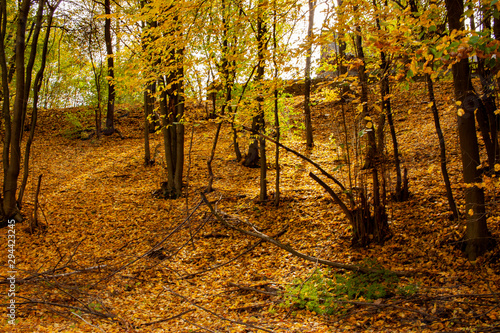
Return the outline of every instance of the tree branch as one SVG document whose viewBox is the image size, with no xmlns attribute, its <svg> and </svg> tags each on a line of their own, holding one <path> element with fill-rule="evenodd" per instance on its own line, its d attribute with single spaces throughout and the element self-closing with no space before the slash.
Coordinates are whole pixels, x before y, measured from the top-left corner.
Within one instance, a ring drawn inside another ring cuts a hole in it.
<svg viewBox="0 0 500 333">
<path fill-rule="evenodd" d="M 288 147 L 264 134 L 253 130 L 245 126 L 242 126 L 243 129 L 261 137 L 270 142 L 275 144 L 289 152 L 293 153 L 300 158 L 308 162 L 318 169 L 321 173 L 333 181 L 346 193 L 351 197 L 352 196 L 346 189 L 342 183 L 335 178 L 329 173 L 325 170 L 317 163 L 313 161 L 309 158 L 298 152 Z"/>
<path fill-rule="evenodd" d="M 200 193 L 202 197 L 203 202 L 207 205 L 211 212 L 217 219 L 221 223 L 226 227 L 240 232 L 244 234 L 259 238 L 272 244 L 290 253 L 295 256 L 311 262 L 317 262 L 324 265 L 335 268 L 366 273 L 378 273 L 382 271 L 379 269 L 373 269 L 366 267 L 335 262 L 310 256 L 295 250 L 288 244 L 284 244 L 258 231 L 254 227 L 254 231 L 249 231 L 230 224 L 216 212 L 214 208 L 203 193 Z M 408 272 L 391 272 L 398 276 L 406 276 L 411 274 Z"/>
</svg>

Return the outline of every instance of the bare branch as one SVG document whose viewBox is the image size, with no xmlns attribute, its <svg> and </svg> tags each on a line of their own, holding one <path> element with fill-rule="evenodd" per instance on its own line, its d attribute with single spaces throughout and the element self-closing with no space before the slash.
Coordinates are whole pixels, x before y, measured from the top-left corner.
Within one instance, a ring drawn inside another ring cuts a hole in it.
<svg viewBox="0 0 500 333">
<path fill-rule="evenodd" d="M 168 321 L 181 317 L 186 314 L 197 310 L 193 309 L 189 309 L 191 310 L 188 310 L 178 314 L 171 317 L 155 321 L 146 323 L 139 324 L 138 326 L 148 326 L 164 322 Z"/>
<path fill-rule="evenodd" d="M 217 219 L 220 222 L 225 226 L 229 228 L 251 236 L 259 238 L 265 241 L 269 242 L 293 255 L 308 261 L 315 262 L 331 267 L 339 269 L 343 269 L 351 271 L 356 271 L 366 273 L 378 273 L 382 271 L 379 269 L 372 269 L 367 267 L 340 263 L 318 258 L 304 254 L 293 249 L 290 245 L 282 243 L 254 229 L 254 231 L 249 231 L 230 224 L 216 212 L 214 208 L 203 193 L 200 193 L 204 202 L 209 208 L 212 213 Z M 391 272 L 399 276 L 407 276 L 411 274 L 410 272 Z"/>
<path fill-rule="evenodd" d="M 222 320 L 231 322 L 236 324 L 241 325 L 255 329 L 260 330 L 267 332 L 273 333 L 273 331 L 262 327 L 239 321 L 227 318 L 195 303 L 186 297 L 177 293 L 170 289 L 164 286 L 163 288 L 172 294 L 182 299 L 192 305 Z"/>
</svg>

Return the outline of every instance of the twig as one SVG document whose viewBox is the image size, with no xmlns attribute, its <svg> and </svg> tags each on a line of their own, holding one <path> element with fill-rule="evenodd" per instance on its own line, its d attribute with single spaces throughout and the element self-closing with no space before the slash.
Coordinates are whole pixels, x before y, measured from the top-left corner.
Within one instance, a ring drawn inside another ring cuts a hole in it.
<svg viewBox="0 0 500 333">
<path fill-rule="evenodd" d="M 216 333 L 218 332 L 209 329 L 193 322 L 188 320 L 184 318 L 182 318 L 183 321 L 199 328 L 202 330 L 208 331 L 209 332 Z"/>
<path fill-rule="evenodd" d="M 296 295 L 294 296 L 297 298 L 299 297 L 302 290 L 305 284 L 313 277 L 316 272 L 318 264 L 318 263 L 317 259 L 316 261 L 311 274 L 303 281 Z M 290 307 L 289 311 L 286 313 L 285 318 L 287 318 L 290 314 L 292 310 L 292 307 Z"/>
<path fill-rule="evenodd" d="M 179 253 L 187 244 L 191 242 L 194 247 L 194 238 L 201 230 L 206 224 L 209 220 L 209 218 L 206 218 L 201 224 L 194 232 L 194 234 L 191 230 L 191 224 L 189 225 L 190 233 L 190 238 L 181 245 L 176 251 L 171 254 L 167 256 L 159 262 L 151 266 L 146 268 L 145 270 L 151 269 L 157 266 L 162 262 L 167 259 L 171 259 Z"/>
<path fill-rule="evenodd" d="M 246 254 L 250 252 L 259 245 L 265 241 L 261 239 L 260 239 L 249 247 L 249 248 L 241 253 L 235 257 L 223 263 L 204 270 L 189 274 L 181 277 L 180 279 L 192 278 L 193 277 L 222 267 L 227 265 Z M 276 238 L 284 234 L 287 230 L 287 228 L 285 228 L 273 236 L 273 238 Z"/>
<path fill-rule="evenodd" d="M 298 152 L 288 147 L 264 134 L 261 133 L 244 126 L 242 126 L 243 129 L 261 137 L 268 141 L 272 142 L 285 150 L 294 154 L 300 158 L 308 162 L 318 169 L 321 173 L 333 181 L 346 193 L 350 196 L 351 195 L 346 189 L 342 183 L 335 178 L 329 173 L 325 170 L 317 163 L 313 161 L 309 158 Z"/>
<path fill-rule="evenodd" d="M 235 320 L 228 318 L 225 317 L 215 312 L 196 304 L 192 301 L 186 297 L 177 293 L 170 289 L 164 286 L 163 288 L 174 295 L 182 299 L 192 305 L 222 320 L 231 322 L 236 324 L 241 325 L 255 329 L 260 330 L 267 332 L 273 333 L 273 331 L 265 328 Z"/>
<path fill-rule="evenodd" d="M 186 314 L 197 310 L 193 309 L 189 309 L 191 310 L 188 310 L 178 314 L 171 317 L 155 321 L 151 322 L 143 323 L 136 326 L 148 326 L 164 322 L 168 321 L 181 317 Z"/>
<path fill-rule="evenodd" d="M 213 215 L 226 227 L 263 240 L 269 242 L 293 255 L 308 261 L 315 262 L 335 268 L 348 270 L 351 271 L 357 271 L 365 273 L 378 273 L 382 271 L 379 269 L 373 269 L 366 267 L 354 265 L 344 264 L 323 259 L 322 259 L 304 254 L 293 249 L 290 245 L 282 243 L 254 229 L 254 231 L 249 231 L 230 224 L 217 213 L 204 194 L 200 192 L 202 199 L 209 208 Z M 407 276 L 412 273 L 407 272 L 391 272 L 398 276 Z"/>
<path fill-rule="evenodd" d="M 93 270 L 100 269 L 108 266 L 106 265 L 97 265 L 99 266 L 94 266 L 66 273 L 55 274 L 51 275 L 46 275 L 50 271 L 41 272 L 43 273 L 38 273 L 22 279 L 16 280 L 16 283 L 20 284 L 40 281 L 46 279 L 50 279 L 68 276 L 87 272 Z M 0 284 L 6 284 L 11 283 L 6 280 L 0 281 Z M 63 269 L 68 267 L 65 266 L 57 270 Z M 52 273 L 55 271 L 53 270 L 50 272 Z"/>
<path fill-rule="evenodd" d="M 70 309 L 71 310 L 80 311 L 86 313 L 88 313 L 95 316 L 108 319 L 111 318 L 116 318 L 117 316 L 113 314 L 108 314 L 92 310 L 88 308 L 83 308 L 69 305 L 52 302 L 47 301 L 35 300 L 20 296 L 16 296 L 27 300 L 27 302 L 19 302 L 21 303 L 16 302 L 16 305 L 31 304 L 39 304 L 52 306 Z"/>
<path fill-rule="evenodd" d="M 42 205 L 40 203 L 39 207 L 41 211 L 43 216 L 44 216 L 45 221 L 47 225 L 48 228 L 50 226 L 46 216 L 43 209 Z"/>
<path fill-rule="evenodd" d="M 87 321 L 82 317 L 76 313 L 75 312 L 71 312 L 72 314 L 76 316 L 84 322 L 90 326 L 97 328 L 101 331 L 105 333 L 105 331 L 100 327 L 92 324 Z"/>
<path fill-rule="evenodd" d="M 151 254 L 153 252 L 159 249 L 163 243 L 184 226 L 190 219 L 200 206 L 203 201 L 200 200 L 183 222 L 179 223 L 172 231 L 159 242 L 153 246 L 147 251 L 142 255 L 138 257 L 124 265 L 123 265 L 93 285 L 92 287 L 94 287 L 98 284 L 112 277 L 122 270 L 136 262 Z"/>
<path fill-rule="evenodd" d="M 35 227 L 36 229 L 39 225 L 38 218 L 38 214 L 39 199 L 38 201 L 41 186 L 42 174 L 40 174 L 38 180 L 37 188 L 36 190 L 34 204 L 34 210 L 32 220 L 30 224 L 30 230 L 33 234 Z"/>
<path fill-rule="evenodd" d="M 351 211 L 348 208 L 345 204 L 339 197 L 330 187 L 314 174 L 310 171 L 309 176 L 312 178 L 326 190 L 334 200 L 340 207 L 344 213 L 351 223 L 353 226 L 354 224 L 354 218 Z"/>
<path fill-rule="evenodd" d="M 238 285 L 238 284 L 232 282 L 228 282 L 228 285 L 234 287 L 238 288 L 242 290 L 250 291 L 259 293 L 270 296 L 276 296 L 279 294 L 276 292 L 272 292 L 260 290 L 256 288 Z"/>
</svg>

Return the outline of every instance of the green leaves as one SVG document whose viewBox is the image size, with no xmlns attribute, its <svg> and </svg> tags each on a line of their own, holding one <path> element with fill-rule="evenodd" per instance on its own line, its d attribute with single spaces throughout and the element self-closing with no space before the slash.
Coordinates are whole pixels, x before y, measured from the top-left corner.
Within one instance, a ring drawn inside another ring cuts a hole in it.
<svg viewBox="0 0 500 333">
<path fill-rule="evenodd" d="M 365 260 L 363 266 L 371 268 L 381 268 L 377 272 L 366 274 L 357 272 L 339 273 L 332 274 L 331 270 L 317 270 L 308 278 L 304 280 L 296 280 L 293 286 L 287 288 L 284 294 L 285 306 L 294 306 L 321 314 L 327 314 L 331 315 L 343 310 L 349 306 L 349 300 L 363 300 L 373 301 L 387 297 L 397 292 L 407 294 L 415 292 L 416 288 L 414 285 L 409 286 L 397 287 L 399 279 L 396 275 L 384 269 L 373 260 Z"/>
</svg>

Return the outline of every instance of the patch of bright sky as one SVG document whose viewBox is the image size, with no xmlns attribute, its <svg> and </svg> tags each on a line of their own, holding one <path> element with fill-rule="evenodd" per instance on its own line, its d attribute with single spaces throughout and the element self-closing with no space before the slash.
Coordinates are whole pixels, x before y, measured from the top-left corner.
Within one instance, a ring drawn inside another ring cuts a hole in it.
<svg viewBox="0 0 500 333">
<path fill-rule="evenodd" d="M 314 34 L 316 35 L 321 34 L 325 20 L 331 13 L 335 6 L 332 0 L 321 0 L 317 2 L 314 14 Z M 291 38 L 291 44 L 298 46 L 305 43 L 307 39 L 307 34 L 309 14 L 307 3 L 306 4 L 304 13 Z M 304 78 L 305 60 L 305 56 L 304 54 L 297 58 L 293 59 L 290 65 L 296 67 L 296 73 L 288 73 L 284 75 L 283 79 Z M 311 71 L 312 78 L 316 76 L 316 69 L 320 66 L 321 50 L 321 45 L 313 44 Z"/>
</svg>

